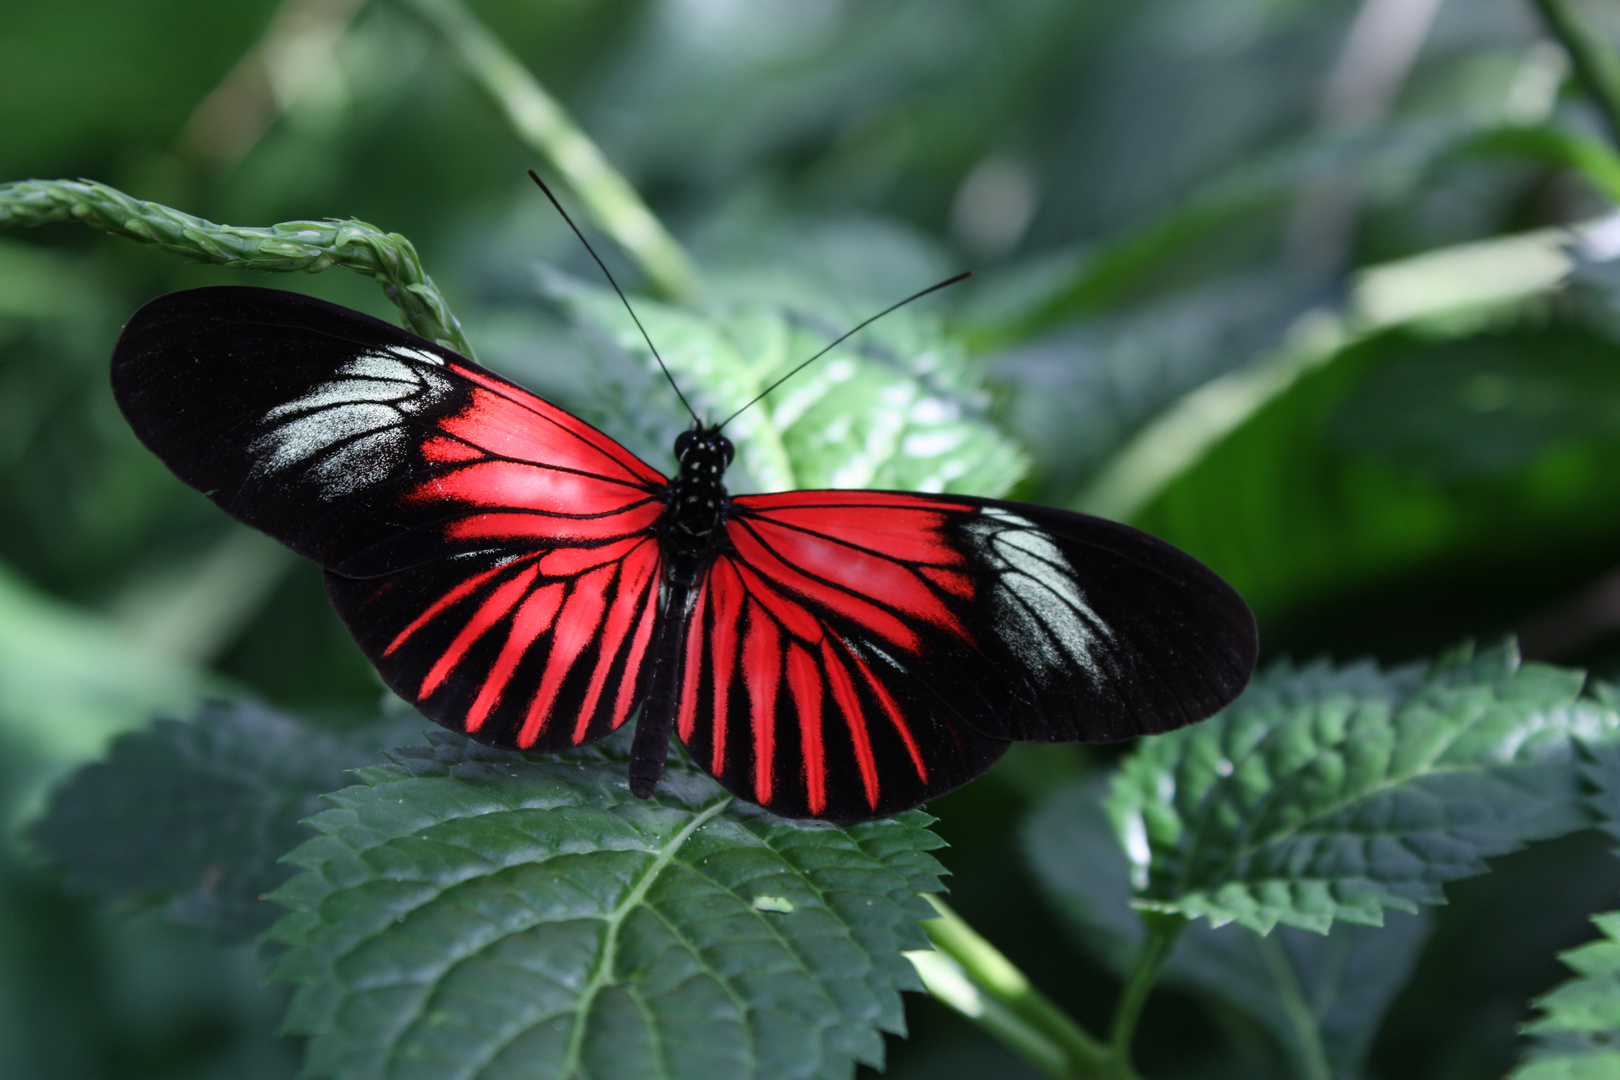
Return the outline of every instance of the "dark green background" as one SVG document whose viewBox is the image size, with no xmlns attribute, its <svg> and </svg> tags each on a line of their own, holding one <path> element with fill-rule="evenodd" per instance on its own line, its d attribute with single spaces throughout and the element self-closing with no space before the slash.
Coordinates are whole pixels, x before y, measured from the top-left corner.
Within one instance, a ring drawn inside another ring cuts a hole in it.
<svg viewBox="0 0 1620 1080">
<path fill-rule="evenodd" d="M 1452 0 L 1421 37 L 1416 63 L 1379 102 L 1373 69 L 1345 61 L 1348 30 L 1365 5 L 1337 0 L 665 0 L 661 2 L 478 2 L 473 9 L 580 122 L 722 290 L 744 281 L 873 309 L 961 267 L 979 275 L 940 304 L 982 368 L 999 422 L 1034 455 L 1020 497 L 1075 506 L 1100 468 L 1166 406 L 1212 379 L 1268 361 L 1309 323 L 1354 306 L 1360 271 L 1433 250 L 1597 217 L 1613 209 L 1598 183 L 1542 151 L 1508 153 L 1481 134 L 1524 125 L 1598 142 L 1602 134 L 1521 0 Z M 1415 326 L 1380 327 L 1326 358 L 1142 506 L 1134 520 L 1210 561 L 1255 603 L 1267 655 L 1406 658 L 1522 630 L 1530 655 L 1620 672 L 1620 607 L 1599 586 L 1620 562 L 1620 271 L 1589 265 L 1562 287 Z M 195 138 L 197 110 L 263 39 L 278 4 L 192 0 L 0 2 L 0 180 L 86 176 L 213 220 L 252 226 L 299 218 L 356 217 L 411 237 L 483 356 L 572 406 L 612 417 L 612 388 L 586 366 L 534 285 L 538 262 L 587 276 L 590 264 L 522 173 L 543 164 L 449 54 L 408 12 L 379 0 L 364 6 L 298 99 L 241 98 L 224 116 L 246 152 L 222 161 L 219 136 Z M 382 689 L 326 607 L 315 570 L 248 540 L 141 451 L 114 410 L 104 368 L 120 322 L 144 299 L 178 287 L 247 278 L 62 225 L 0 238 L 0 648 L 26 643 L 60 666 L 0 662 L 0 768 L 15 833 L 45 780 L 98 754 L 101 737 L 52 728 L 72 712 L 29 707 L 30 695 L 86 699 L 109 726 L 137 722 L 148 701 L 96 699 L 120 634 L 232 687 L 342 727 L 374 711 Z M 298 1048 L 274 1036 L 283 992 L 259 986 L 259 960 L 142 912 L 107 912 L 70 897 L 19 840 L 0 870 L 0 1075 L 16 1078 L 290 1077 Z M 1378 1076 L 1493 1077 L 1506 1069 L 1526 1000 L 1561 978 L 1553 952 L 1590 937 L 1584 915 L 1613 907 L 1620 873 L 1597 839 L 1582 836 L 1516 856 L 1458 889 L 1372 1056 Z M 1095 1028 L 1117 989 L 1046 914 L 1011 841 L 1033 798 L 1111 754 L 1021 747 L 992 777 L 938 804 L 956 906 L 1055 997 Z M 1141 1067 L 1150 1076 L 1256 1076 L 1281 1066 L 1246 1022 L 1171 991 L 1154 998 L 1141 1034 Z M 1019 1075 L 1024 1066 L 940 1007 L 915 999 L 911 1041 L 891 1041 L 891 1076 Z M 273 282 L 391 316 L 372 283 L 336 272 Z M 632 289 L 642 287 L 633 264 L 604 242 L 604 254 Z M 1337 77 L 1361 112 L 1324 102 Z"/>
</svg>

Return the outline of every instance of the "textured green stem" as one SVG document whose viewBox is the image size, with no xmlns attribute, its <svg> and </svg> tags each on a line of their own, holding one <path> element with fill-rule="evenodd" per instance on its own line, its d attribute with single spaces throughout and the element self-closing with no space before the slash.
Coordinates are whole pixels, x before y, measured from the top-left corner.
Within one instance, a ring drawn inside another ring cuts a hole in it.
<svg viewBox="0 0 1620 1080">
<path fill-rule="evenodd" d="M 315 273 L 336 265 L 374 277 L 398 307 L 411 331 L 472 358 L 471 347 L 441 294 L 423 270 L 413 245 L 406 238 L 355 220 L 288 222 L 258 229 L 215 224 L 156 203 L 139 200 L 106 185 L 87 180 L 67 181 L 27 180 L 0 185 L 0 229 L 76 220 L 95 228 L 201 261 L 234 268 L 278 272 L 301 271 Z"/>
<path fill-rule="evenodd" d="M 1094 1080 L 1123 1074 L 1110 1071 L 1109 1051 L 1040 993 L 1012 963 L 935 896 L 926 897 L 940 916 L 923 924 L 937 950 L 908 953 L 932 995 L 963 1014 L 1048 1075 L 1063 1080 Z"/>
<path fill-rule="evenodd" d="M 1612 139 L 1620 146 L 1620 56 L 1610 44 L 1597 36 L 1575 14 L 1571 0 L 1533 0 L 1550 32 L 1562 44 L 1569 55 L 1576 75 L 1588 95 L 1603 117 Z"/>
<path fill-rule="evenodd" d="M 399 0 L 442 36 L 504 112 L 519 136 L 545 158 L 587 208 L 593 220 L 633 257 L 654 286 L 669 300 L 692 298 L 699 290 L 699 275 L 685 252 L 641 200 L 640 196 L 519 60 L 457 0 Z"/>
<path fill-rule="evenodd" d="M 1141 915 L 1146 934 L 1116 1010 L 1110 1037 L 1110 1047 L 1112 1070 L 1108 1076 L 1121 1080 L 1135 1076 L 1130 1064 L 1130 1049 L 1142 1009 L 1163 965 L 1187 921 L 1186 917 L 1176 914 L 1144 911 Z"/>
</svg>

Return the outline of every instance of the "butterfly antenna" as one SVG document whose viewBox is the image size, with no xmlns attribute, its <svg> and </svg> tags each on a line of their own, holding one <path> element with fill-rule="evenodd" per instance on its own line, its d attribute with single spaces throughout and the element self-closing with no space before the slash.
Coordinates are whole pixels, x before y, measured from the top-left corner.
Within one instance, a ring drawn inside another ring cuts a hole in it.
<svg viewBox="0 0 1620 1080">
<path fill-rule="evenodd" d="M 695 423 L 701 426 L 702 422 L 676 383 L 672 375 L 625 295 L 602 260 L 597 254 L 550 189 L 533 169 L 528 169 L 528 173 L 572 230 L 599 267 L 630 315 L 677 396 L 692 416 Z"/>
<path fill-rule="evenodd" d="M 744 411 L 761 400 L 790 378 L 865 327 L 900 308 L 925 296 L 971 277 L 973 271 L 966 271 L 922 290 L 890 306 L 860 322 L 784 375 L 718 425 L 716 431 L 728 424 Z"/>
</svg>

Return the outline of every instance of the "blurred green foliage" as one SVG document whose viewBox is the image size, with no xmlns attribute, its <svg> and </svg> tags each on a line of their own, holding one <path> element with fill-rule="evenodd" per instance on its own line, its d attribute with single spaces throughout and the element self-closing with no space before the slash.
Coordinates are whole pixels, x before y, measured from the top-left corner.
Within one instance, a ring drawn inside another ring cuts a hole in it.
<svg viewBox="0 0 1620 1080">
<path fill-rule="evenodd" d="M 902 295 L 966 266 L 978 277 L 868 339 L 861 376 L 913 387 L 920 373 L 882 365 L 936 347 L 981 459 L 970 483 L 1043 502 L 1118 512 L 1208 561 L 1251 598 L 1268 654 L 1403 661 L 1517 630 L 1530 656 L 1620 673 L 1620 226 L 1614 216 L 1620 161 L 1564 52 L 1546 38 L 1526 0 L 1382 3 L 1377 0 L 898 0 L 876 5 L 837 0 L 481 0 L 471 9 L 632 183 L 700 269 L 701 291 L 689 309 L 644 307 L 667 333 L 749 378 Z M 87 177 L 201 217 L 247 227 L 344 216 L 409 236 L 483 359 L 598 423 L 660 465 L 679 410 L 598 301 L 593 266 L 521 170 L 548 167 L 416 5 L 378 0 L 134 0 L 121 4 L 0 0 L 0 179 Z M 0 236 L 0 795 L 14 831 L 35 813 L 42 788 L 157 712 L 179 712 L 200 692 L 246 692 L 310 717 L 336 739 L 374 712 L 382 689 L 326 605 L 316 571 L 230 524 L 138 447 L 106 391 L 106 360 L 121 320 L 151 295 L 200 283 L 249 281 L 309 291 L 387 317 L 394 314 L 373 283 L 352 274 L 272 277 L 202 266 L 65 222 Z M 161 921 L 157 896 L 127 896 L 115 911 L 69 897 L 58 874 L 21 841 L 0 854 L 0 1075 L 21 1079 L 290 1077 L 299 1051 L 274 1035 L 284 993 L 259 986 L 260 960 Z M 1566 977 L 1553 954 L 1592 938 L 1589 915 L 1615 907 L 1620 871 L 1605 846 L 1577 836 L 1497 861 L 1490 876 L 1452 888 L 1425 945 L 1420 930 L 1379 944 L 1414 972 L 1374 1040 L 1344 1050 L 1382 1077 L 1496 1077 L 1510 1068 L 1526 1003 Z M 1113 753 L 1021 748 L 986 780 L 936 804 L 956 907 L 1059 1003 L 1096 1031 L 1118 989 L 1114 974 L 1042 900 L 1011 837 L 1037 806 Z M 1140 1047 L 1146 1076 L 1287 1076 L 1300 1053 L 1283 1018 L 1222 1002 L 1199 977 L 1203 940 L 1149 1005 L 1143 1028 L 1180 1033 Z M 1032 1074 L 933 1001 L 910 998 L 911 1041 L 890 1040 L 890 1076 Z M 749 473 L 766 487 L 827 448 L 795 446 L 745 446 Z M 632 292 L 659 291 L 633 258 L 603 243 L 603 254 Z M 1302 969 L 1331 954 L 1288 935 L 1276 955 Z M 1620 35 L 1611 6 L 1574 4 L 1602 40 Z M 1379 984 L 1343 1008 L 1373 1015 L 1395 990 Z M 928 481 L 874 460 L 863 476 Z M 1538 1033 L 1571 1011 L 1552 997 Z"/>
</svg>

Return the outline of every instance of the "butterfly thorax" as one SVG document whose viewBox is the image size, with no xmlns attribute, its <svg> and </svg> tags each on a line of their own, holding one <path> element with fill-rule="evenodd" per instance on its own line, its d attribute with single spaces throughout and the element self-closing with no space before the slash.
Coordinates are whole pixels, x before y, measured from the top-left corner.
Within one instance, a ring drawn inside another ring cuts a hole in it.
<svg viewBox="0 0 1620 1080">
<path fill-rule="evenodd" d="M 685 431 L 676 440 L 674 450 L 680 469 L 666 491 L 664 510 L 656 527 L 662 539 L 671 579 L 689 583 L 711 562 L 724 542 L 724 526 L 729 511 L 730 501 L 722 477 L 734 454 L 732 443 L 712 427 Z"/>
</svg>

